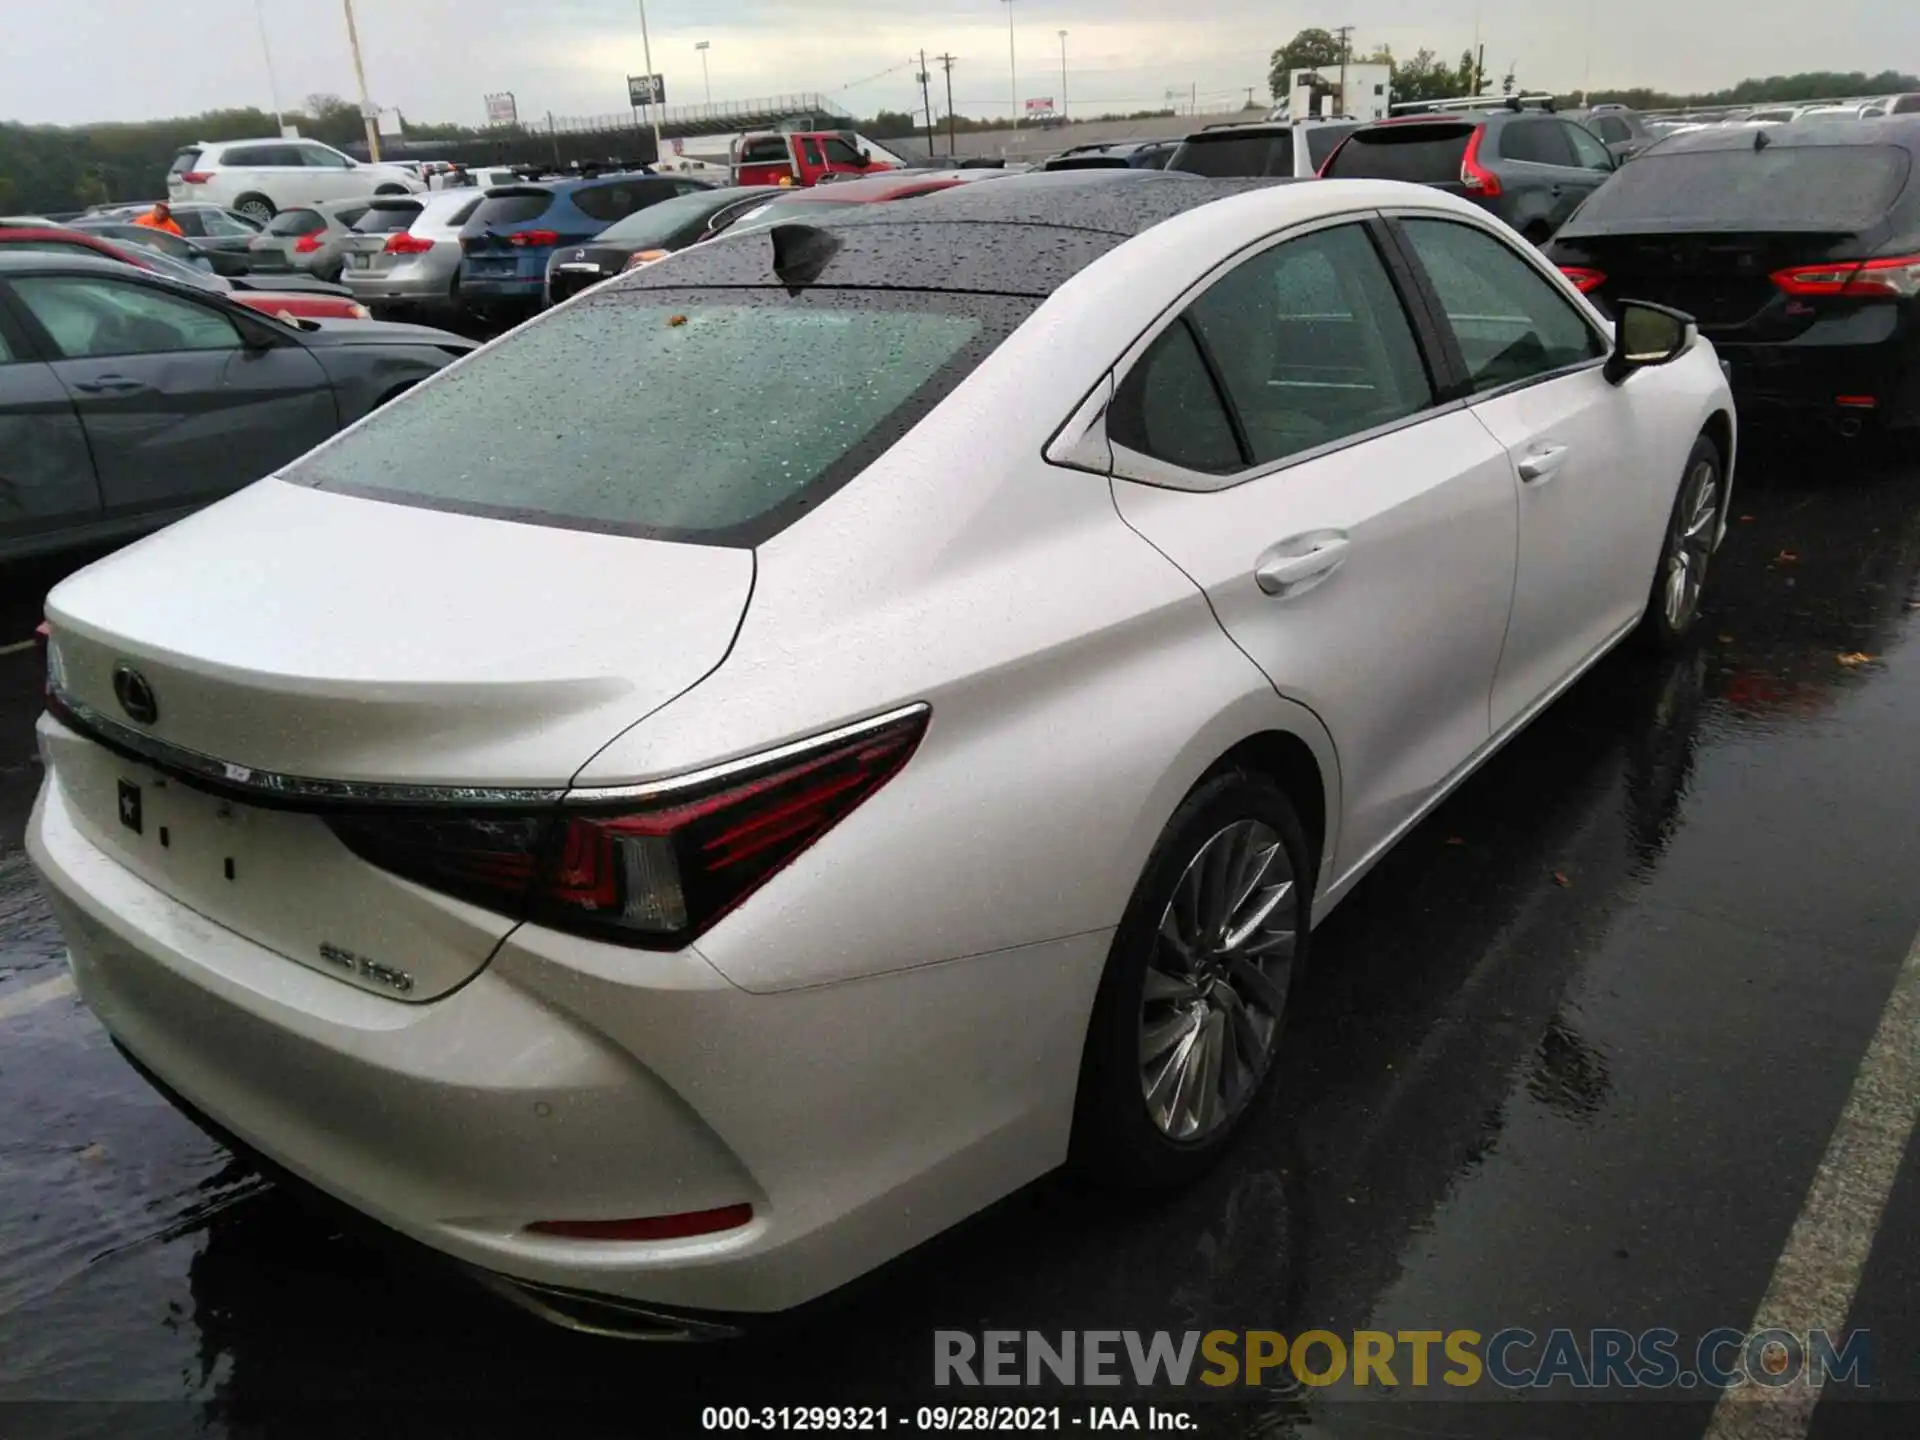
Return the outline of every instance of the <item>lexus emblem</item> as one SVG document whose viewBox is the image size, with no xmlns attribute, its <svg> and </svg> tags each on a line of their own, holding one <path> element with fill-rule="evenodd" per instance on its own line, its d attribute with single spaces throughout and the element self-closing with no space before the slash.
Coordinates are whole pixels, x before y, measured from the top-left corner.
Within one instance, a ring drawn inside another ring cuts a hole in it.
<svg viewBox="0 0 1920 1440">
<path fill-rule="evenodd" d="M 154 723 L 158 713 L 157 700 L 149 683 L 142 674 L 124 662 L 116 665 L 112 675 L 112 686 L 115 695 L 125 713 L 136 722 L 147 725 Z"/>
</svg>

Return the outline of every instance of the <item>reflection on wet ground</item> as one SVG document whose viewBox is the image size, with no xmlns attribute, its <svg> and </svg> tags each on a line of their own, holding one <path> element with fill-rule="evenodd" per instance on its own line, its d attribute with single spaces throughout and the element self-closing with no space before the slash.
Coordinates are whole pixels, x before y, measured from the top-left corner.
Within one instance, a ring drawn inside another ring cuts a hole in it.
<svg viewBox="0 0 1920 1440">
<path fill-rule="evenodd" d="M 1745 479 L 1699 647 L 1679 661 L 1611 658 L 1404 843 L 1326 926 L 1274 1095 L 1228 1164 L 1186 1193 L 1123 1201 L 1050 1178 L 852 1291 L 735 1346 L 651 1349 L 547 1330 L 441 1275 L 357 1242 L 238 1166 L 139 1084 L 77 1002 L 63 996 L 6 1018 L 0 1057 L 0 1402 L 0 1432 L 282 1434 L 585 1432 L 631 1434 L 697 1434 L 701 1404 L 816 1401 L 913 1407 L 931 1400 L 934 1329 L 1451 1329 L 1744 1326 L 1754 1311 L 1919 917 L 1920 667 L 1908 642 L 1920 601 L 1920 474 L 1849 475 L 1812 462 Z M 1704 1402 L 1603 1411 L 1507 1404 L 1353 1403 L 1270 1389 L 1203 1409 L 1206 1435 L 1699 1435 Z M 0 1002 L 58 974 L 60 946 L 20 859 L 38 679 L 30 652 L 0 662 Z M 1890 1330 L 1883 1391 L 1920 1400 L 1904 1297 L 1882 1295 L 1874 1276 L 1912 1273 L 1919 1182 L 1899 1191 L 1862 1300 Z M 31 633 L 32 587 L 0 602 Z M 1859 1407 L 1827 1424 L 1875 1433 Z"/>
</svg>

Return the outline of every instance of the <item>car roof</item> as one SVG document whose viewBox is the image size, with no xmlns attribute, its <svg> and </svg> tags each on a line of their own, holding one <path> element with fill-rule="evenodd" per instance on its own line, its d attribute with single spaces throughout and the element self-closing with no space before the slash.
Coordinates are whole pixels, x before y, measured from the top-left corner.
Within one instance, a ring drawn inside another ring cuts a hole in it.
<svg viewBox="0 0 1920 1440">
<path fill-rule="evenodd" d="M 1837 121 L 1803 129 L 1792 124 L 1763 129 L 1740 126 L 1709 126 L 1673 134 L 1662 141 L 1657 152 L 1662 155 L 1703 151 L 1750 150 L 1756 147 L 1756 136 L 1765 135 L 1767 147 L 1837 147 L 1869 145 L 1896 145 L 1911 151 L 1920 151 L 1920 114 Z"/>
<path fill-rule="evenodd" d="M 0 273 L 30 272 L 40 270 L 68 271 L 126 277 L 129 271 L 139 269 L 116 260 L 94 255 L 81 256 L 41 251 L 18 250 L 0 244 Z M 152 272 L 141 272 L 152 278 Z"/>
</svg>

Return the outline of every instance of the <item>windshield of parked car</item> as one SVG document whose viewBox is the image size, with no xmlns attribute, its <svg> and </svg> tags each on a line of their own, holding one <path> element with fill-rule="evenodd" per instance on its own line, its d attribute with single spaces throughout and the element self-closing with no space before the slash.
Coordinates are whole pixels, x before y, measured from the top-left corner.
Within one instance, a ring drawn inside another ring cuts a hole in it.
<svg viewBox="0 0 1920 1440">
<path fill-rule="evenodd" d="M 282 473 L 292 482 L 462 513 L 718 544 L 755 544 L 876 459 L 969 373 L 1035 307 L 1035 300 L 992 296 L 821 289 L 790 295 L 783 289 L 663 291 L 619 288 L 590 294 L 514 332 L 385 408 Z"/>
<path fill-rule="evenodd" d="M 1449 122 L 1445 124 L 1390 124 L 1356 131 L 1331 159 L 1324 172 L 1327 178 L 1359 178 L 1396 180 L 1424 184 L 1458 183 L 1468 142 L 1475 126 Z"/>
<path fill-rule="evenodd" d="M 1225 132 L 1188 137 L 1165 167 L 1171 170 L 1214 178 L 1290 176 L 1294 174 L 1293 148 L 1294 140 L 1291 131 L 1269 131 L 1250 133 Z"/>
<path fill-rule="evenodd" d="M 1880 145 L 1776 145 L 1757 150 L 1746 144 L 1734 149 L 1674 151 L 1665 148 L 1644 153 L 1586 201 L 1563 234 L 1615 231 L 1626 229 L 1859 230 L 1884 218 L 1907 184 L 1911 161 L 1903 148 Z"/>
<path fill-rule="evenodd" d="M 636 244 L 641 247 L 665 243 L 683 229 L 724 206 L 716 203 L 714 192 L 698 192 L 671 198 L 641 210 L 611 224 L 596 237 L 599 241 Z"/>
</svg>

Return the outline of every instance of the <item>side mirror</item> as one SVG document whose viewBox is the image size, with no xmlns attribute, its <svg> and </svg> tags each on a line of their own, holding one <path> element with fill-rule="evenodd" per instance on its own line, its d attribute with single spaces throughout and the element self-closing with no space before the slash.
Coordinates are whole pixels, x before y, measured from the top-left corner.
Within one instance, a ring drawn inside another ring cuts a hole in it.
<svg viewBox="0 0 1920 1440">
<path fill-rule="evenodd" d="M 1623 300 L 1616 307 L 1614 350 L 1605 365 L 1606 378 L 1617 386 L 1638 370 L 1666 365 L 1688 352 L 1697 337 L 1697 327 L 1692 317 L 1680 311 L 1643 301 Z"/>
</svg>

